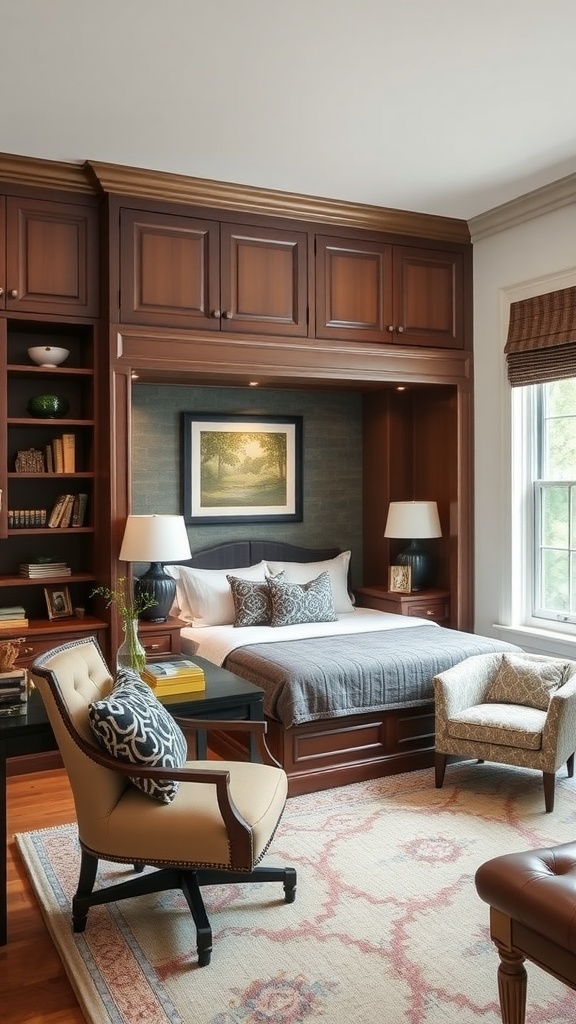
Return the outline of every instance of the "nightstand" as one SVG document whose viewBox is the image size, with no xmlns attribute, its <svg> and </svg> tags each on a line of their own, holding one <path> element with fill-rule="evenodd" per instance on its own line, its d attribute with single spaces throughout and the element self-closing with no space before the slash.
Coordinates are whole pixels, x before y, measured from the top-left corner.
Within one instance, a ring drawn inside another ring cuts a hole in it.
<svg viewBox="0 0 576 1024">
<path fill-rule="evenodd" d="M 356 588 L 355 592 L 359 606 L 397 614 L 419 617 L 432 620 L 439 623 L 447 623 L 450 619 L 450 591 L 436 588 L 430 588 L 408 594 L 390 592 L 383 586 L 373 586 Z"/>
<path fill-rule="evenodd" d="M 138 624 L 138 635 L 148 658 L 155 658 L 161 655 L 181 654 L 181 637 L 180 632 L 186 623 L 178 619 L 169 617 L 164 622 L 149 622 L 140 620 Z"/>
</svg>

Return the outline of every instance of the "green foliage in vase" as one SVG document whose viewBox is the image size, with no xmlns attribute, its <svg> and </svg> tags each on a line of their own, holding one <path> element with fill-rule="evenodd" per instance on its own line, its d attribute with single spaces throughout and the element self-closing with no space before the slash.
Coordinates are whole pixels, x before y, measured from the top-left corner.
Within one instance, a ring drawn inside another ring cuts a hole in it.
<svg viewBox="0 0 576 1024">
<path fill-rule="evenodd" d="M 154 596 L 144 590 L 139 590 L 137 594 L 129 593 L 126 577 L 120 577 L 114 589 L 104 586 L 97 587 L 92 591 L 90 596 L 102 596 L 107 602 L 106 607 L 115 606 L 119 615 L 124 623 L 137 619 L 143 611 L 159 603 Z"/>
</svg>

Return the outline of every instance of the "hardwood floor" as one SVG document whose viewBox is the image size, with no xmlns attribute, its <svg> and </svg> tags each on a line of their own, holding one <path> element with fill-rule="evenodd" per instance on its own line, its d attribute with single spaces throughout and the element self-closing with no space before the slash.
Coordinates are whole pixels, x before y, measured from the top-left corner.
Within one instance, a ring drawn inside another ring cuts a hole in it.
<svg viewBox="0 0 576 1024">
<path fill-rule="evenodd" d="M 59 770 L 10 777 L 7 782 L 8 884 L 8 944 L 0 949 L 0 1019 L 3 1024 L 85 1024 L 85 1020 L 46 927 L 26 875 L 13 837 L 14 833 L 28 831 L 74 821 L 75 817 L 73 802 L 65 771 Z"/>
</svg>

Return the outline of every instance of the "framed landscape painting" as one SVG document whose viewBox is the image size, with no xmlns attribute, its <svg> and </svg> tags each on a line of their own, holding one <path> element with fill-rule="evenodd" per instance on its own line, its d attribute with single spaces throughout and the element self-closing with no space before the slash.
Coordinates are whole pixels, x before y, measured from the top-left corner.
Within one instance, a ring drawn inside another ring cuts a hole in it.
<svg viewBox="0 0 576 1024">
<path fill-rule="evenodd" d="M 183 413 L 183 485 L 185 522 L 191 524 L 210 524 L 302 521 L 302 416 L 262 416 Z"/>
</svg>

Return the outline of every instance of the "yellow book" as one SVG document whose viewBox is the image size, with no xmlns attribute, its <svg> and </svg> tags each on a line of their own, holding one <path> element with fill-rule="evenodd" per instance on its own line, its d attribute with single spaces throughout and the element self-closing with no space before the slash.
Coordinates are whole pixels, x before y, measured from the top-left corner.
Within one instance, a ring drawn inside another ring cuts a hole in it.
<svg viewBox="0 0 576 1024">
<path fill-rule="evenodd" d="M 205 679 L 203 669 L 193 662 L 185 658 L 158 662 L 148 663 L 141 673 L 143 680 L 156 690 L 158 694 L 201 691 L 205 688 Z"/>
<path fill-rule="evenodd" d="M 75 434 L 64 433 L 61 438 L 63 462 L 63 473 L 75 473 Z"/>
</svg>

